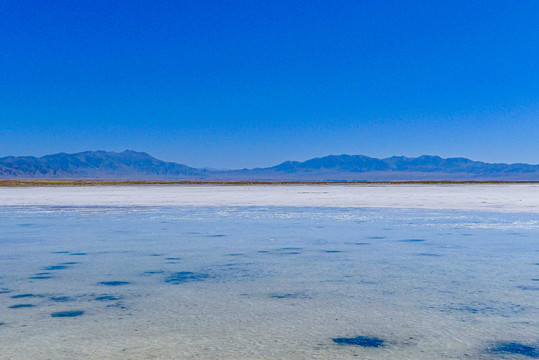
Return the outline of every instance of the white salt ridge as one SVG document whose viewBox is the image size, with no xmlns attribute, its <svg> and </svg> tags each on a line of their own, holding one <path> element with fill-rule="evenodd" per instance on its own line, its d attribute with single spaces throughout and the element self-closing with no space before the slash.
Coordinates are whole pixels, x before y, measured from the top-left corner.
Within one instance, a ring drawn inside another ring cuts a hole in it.
<svg viewBox="0 0 539 360">
<path fill-rule="evenodd" d="M 539 184 L 472 184 L 394 185 L 368 184 L 362 185 L 263 185 L 243 186 L 209 185 L 106 186 L 78 187 L 6 187 L 0 188 L 0 206 L 22 206 L 29 205 L 52 206 L 286 206 L 317 207 L 367 207 L 481 210 L 504 212 L 539 212 Z"/>
</svg>

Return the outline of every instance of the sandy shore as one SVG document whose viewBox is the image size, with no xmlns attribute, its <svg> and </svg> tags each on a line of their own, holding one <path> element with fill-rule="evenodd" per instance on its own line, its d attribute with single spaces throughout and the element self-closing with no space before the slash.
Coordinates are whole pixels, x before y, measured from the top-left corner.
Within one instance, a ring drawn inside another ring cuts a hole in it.
<svg viewBox="0 0 539 360">
<path fill-rule="evenodd" d="M 0 187 L 0 206 L 25 206 L 29 205 L 46 206 L 302 206 L 325 207 L 370 207 L 483 210 L 507 212 L 524 212 L 539 213 L 539 184 L 443 184 L 421 185 L 414 184 L 396 185 L 369 184 L 371 185 L 259 185 L 241 186 L 219 185 L 157 185 L 50 187 Z"/>
</svg>

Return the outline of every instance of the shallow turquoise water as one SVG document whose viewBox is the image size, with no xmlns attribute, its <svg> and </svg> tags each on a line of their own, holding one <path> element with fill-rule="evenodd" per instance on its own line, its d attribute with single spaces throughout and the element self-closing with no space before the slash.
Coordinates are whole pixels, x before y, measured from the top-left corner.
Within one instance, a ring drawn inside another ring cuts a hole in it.
<svg viewBox="0 0 539 360">
<path fill-rule="evenodd" d="M 172 358 L 244 359 L 267 358 L 329 359 L 333 358 L 396 359 L 520 359 L 539 358 L 539 310 L 539 216 L 534 214 L 509 214 L 467 211 L 251 207 L 0 207 L 0 358 Z M 359 337 L 383 340 L 383 346 L 371 347 L 338 343 L 332 340 Z"/>
</svg>

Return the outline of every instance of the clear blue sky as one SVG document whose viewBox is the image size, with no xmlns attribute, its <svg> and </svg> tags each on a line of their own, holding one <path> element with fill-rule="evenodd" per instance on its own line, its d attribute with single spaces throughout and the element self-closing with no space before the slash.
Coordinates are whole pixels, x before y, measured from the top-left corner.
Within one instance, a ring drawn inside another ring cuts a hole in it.
<svg viewBox="0 0 539 360">
<path fill-rule="evenodd" d="M 0 1 L 0 155 L 37 155 L 100 149 L 118 151 L 129 149 L 144 151 L 163 159 L 200 167 L 234 168 L 273 165 L 285 160 L 304 160 L 312 157 L 343 153 L 376 156 L 436 154 L 445 157 L 462 156 L 490 162 L 539 162 L 539 1 L 244 1 L 240 0 L 222 1 L 27 1 Z"/>
</svg>

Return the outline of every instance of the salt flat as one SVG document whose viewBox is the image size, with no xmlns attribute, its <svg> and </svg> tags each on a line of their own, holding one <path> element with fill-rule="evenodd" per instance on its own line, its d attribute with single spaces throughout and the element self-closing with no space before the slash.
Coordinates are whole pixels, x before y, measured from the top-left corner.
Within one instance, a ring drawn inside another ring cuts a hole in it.
<svg viewBox="0 0 539 360">
<path fill-rule="evenodd" d="M 482 210 L 505 212 L 539 212 L 539 184 L 469 184 L 397 185 L 371 184 L 361 185 L 339 184 L 337 185 L 259 185 L 245 186 L 223 185 L 164 185 L 61 187 L 11 187 L 0 188 L 0 206 L 20 206 L 29 205 L 52 206 L 291 206 L 314 207 L 368 207 Z"/>
<path fill-rule="evenodd" d="M 538 286 L 539 186 L 530 184 L 410 185 L 280 185 L 226 186 L 202 185 L 27 187 L 0 188 L 0 359 L 233 359 L 373 359 L 432 360 L 463 359 L 496 360 L 523 358 L 522 350 L 534 359 L 539 352 L 538 332 L 539 326 Z M 344 344 L 336 340 L 366 338 L 384 344 L 378 347 Z"/>
<path fill-rule="evenodd" d="M 268 359 L 321 360 L 332 359 L 429 360 L 469 359 L 486 360 L 525 359 L 517 352 L 523 349 L 534 356 L 539 350 L 538 260 L 539 214 L 486 211 L 372 208 L 241 206 L 94 207 L 60 206 L 0 206 L 0 359 L 12 360 L 81 359 Z M 383 342 L 383 346 L 375 347 L 340 344 L 334 340 L 364 337 Z"/>
</svg>

